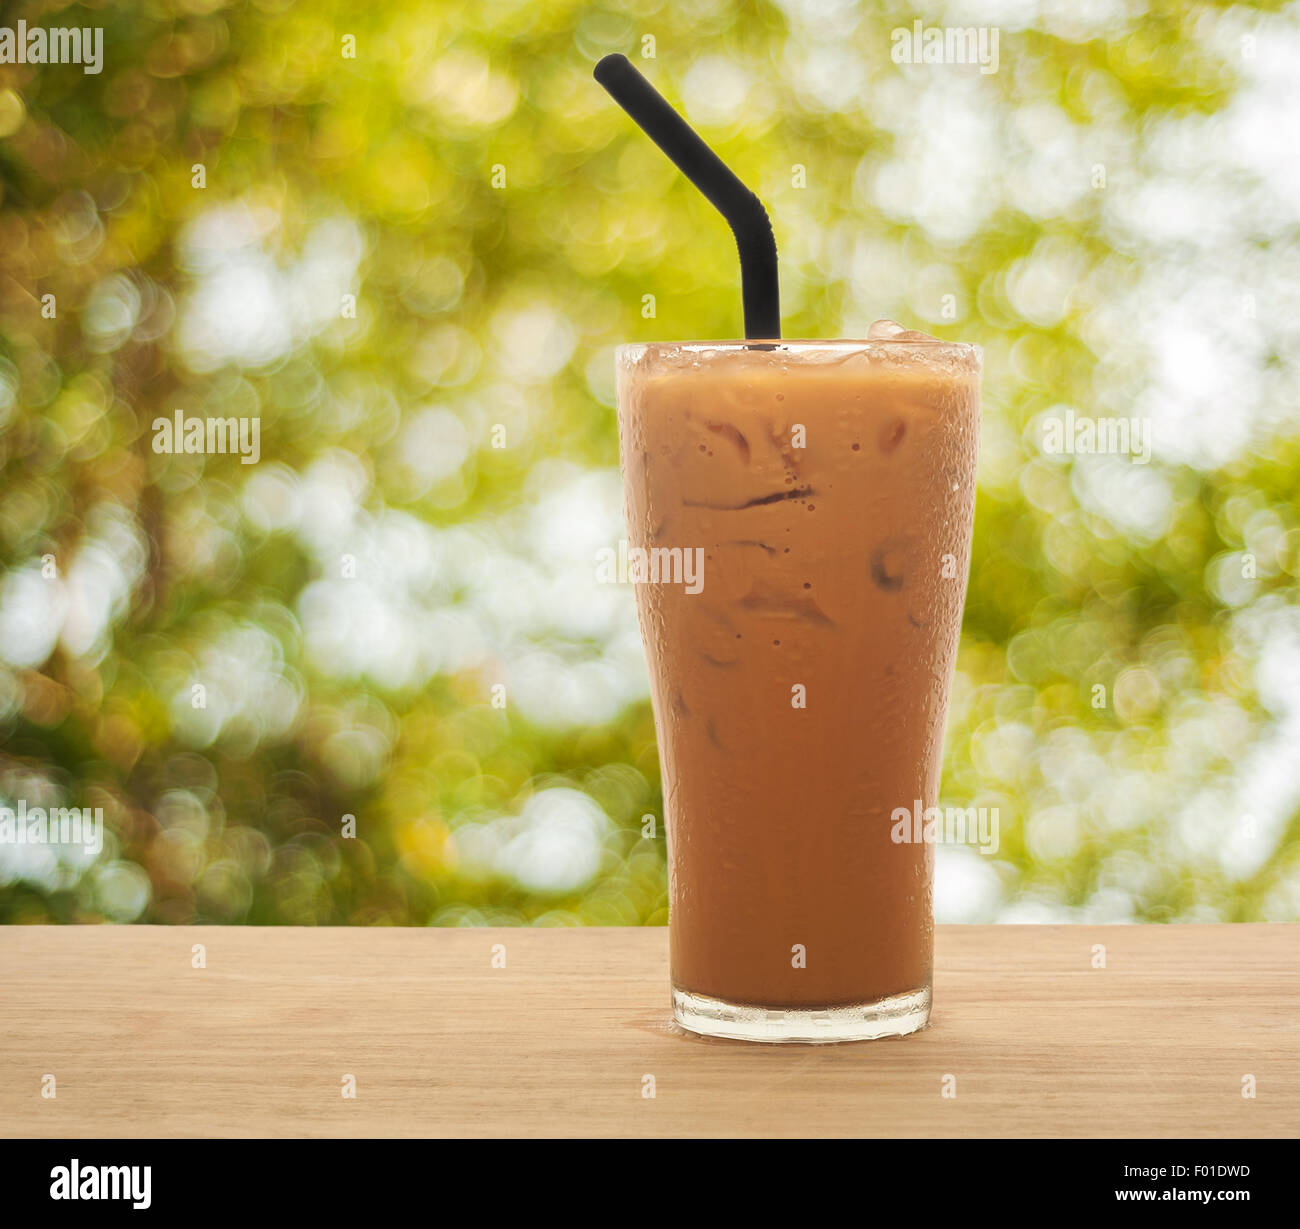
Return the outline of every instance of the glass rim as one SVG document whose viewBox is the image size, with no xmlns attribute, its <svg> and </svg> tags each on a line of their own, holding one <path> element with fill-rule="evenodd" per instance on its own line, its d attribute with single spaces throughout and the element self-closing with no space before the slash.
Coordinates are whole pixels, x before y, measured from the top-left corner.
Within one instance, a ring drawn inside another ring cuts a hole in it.
<svg viewBox="0 0 1300 1229">
<path fill-rule="evenodd" d="M 732 339 L 705 341 L 698 340 L 622 343 L 615 348 L 618 361 L 625 361 L 652 354 L 683 353 L 740 352 L 749 350 L 832 353 L 838 351 L 849 353 L 869 351 L 875 349 L 917 349 L 932 353 L 945 352 L 981 360 L 983 356 L 982 347 L 976 344 L 927 337 L 911 339 L 902 338 L 820 339 L 785 338 L 777 339 Z"/>
</svg>

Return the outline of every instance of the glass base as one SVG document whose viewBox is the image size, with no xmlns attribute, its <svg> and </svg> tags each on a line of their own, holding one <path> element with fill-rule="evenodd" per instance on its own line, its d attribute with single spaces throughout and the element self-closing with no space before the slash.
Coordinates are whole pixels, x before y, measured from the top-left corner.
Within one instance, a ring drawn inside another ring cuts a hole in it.
<svg viewBox="0 0 1300 1229">
<path fill-rule="evenodd" d="M 703 1036 L 769 1043 L 832 1043 L 908 1035 L 925 1027 L 929 1021 L 932 1000 L 931 989 L 926 988 L 860 1004 L 819 1008 L 768 1008 L 746 1004 L 738 1004 L 673 988 L 673 1017 L 681 1027 Z"/>
</svg>

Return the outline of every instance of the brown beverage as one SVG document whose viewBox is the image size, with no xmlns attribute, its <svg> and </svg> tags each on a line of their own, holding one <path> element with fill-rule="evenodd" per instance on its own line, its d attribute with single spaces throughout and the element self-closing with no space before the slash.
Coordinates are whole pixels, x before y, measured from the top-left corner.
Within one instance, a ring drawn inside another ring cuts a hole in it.
<svg viewBox="0 0 1300 1229">
<path fill-rule="evenodd" d="M 929 1020 L 932 952 L 933 846 L 894 838 L 893 812 L 936 805 L 947 698 L 959 636 L 972 526 L 979 403 L 980 351 L 897 331 L 892 340 L 625 346 L 619 352 L 619 414 L 630 555 L 640 553 L 660 582 L 637 585 L 638 611 L 650 669 L 668 828 L 671 962 L 676 1019 L 694 1031 L 759 1040 L 844 1040 L 911 1032 Z M 670 550 L 699 550 L 703 570 L 694 585 L 672 582 Z"/>
</svg>

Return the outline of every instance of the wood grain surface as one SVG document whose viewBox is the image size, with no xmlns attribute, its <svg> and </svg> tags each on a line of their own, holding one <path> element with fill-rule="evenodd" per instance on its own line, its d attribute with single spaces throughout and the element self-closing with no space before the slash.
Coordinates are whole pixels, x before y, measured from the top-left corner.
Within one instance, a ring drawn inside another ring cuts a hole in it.
<svg viewBox="0 0 1300 1229">
<path fill-rule="evenodd" d="M 765 1046 L 699 1039 L 673 1027 L 668 1016 L 666 931 L 660 929 L 510 930 L 95 927 L 0 928 L 0 1132 L 8 1136 L 1000 1136 L 1295 1136 L 1300 1130 L 1300 926 L 1216 926 L 939 927 L 935 1011 L 931 1028 L 910 1038 L 830 1046 Z M 1094 943 L 1106 946 L 1106 968 L 1092 968 Z M 490 967 L 495 944 L 505 945 L 506 968 Z M 193 968 L 194 944 L 205 946 L 206 968 Z M 55 1076 L 55 1098 L 41 1096 L 46 1075 Z M 344 1076 L 355 1077 L 356 1097 L 343 1097 Z M 1246 1076 L 1255 1078 L 1255 1098 L 1241 1095 Z"/>
</svg>

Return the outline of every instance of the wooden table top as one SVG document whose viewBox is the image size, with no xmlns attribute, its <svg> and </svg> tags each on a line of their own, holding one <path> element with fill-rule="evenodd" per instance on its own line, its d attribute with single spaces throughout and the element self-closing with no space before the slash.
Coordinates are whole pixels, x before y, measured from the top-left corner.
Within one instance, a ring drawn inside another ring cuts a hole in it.
<svg viewBox="0 0 1300 1229">
<path fill-rule="evenodd" d="M 932 1027 L 908 1038 L 827 1046 L 774 1046 L 699 1039 L 669 1021 L 666 930 L 658 929 L 320 929 L 216 927 L 5 927 L 0 930 L 0 1129 L 5 1136 L 996 1136 L 1276 1137 L 1300 1134 L 1300 925 L 939 927 Z M 495 945 L 504 945 L 505 968 L 492 968 Z M 1093 968 L 1097 944 L 1105 947 L 1105 968 Z M 206 968 L 195 968 L 195 944 L 203 945 Z"/>
</svg>

